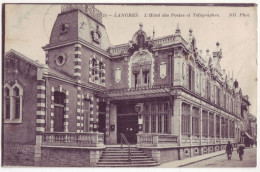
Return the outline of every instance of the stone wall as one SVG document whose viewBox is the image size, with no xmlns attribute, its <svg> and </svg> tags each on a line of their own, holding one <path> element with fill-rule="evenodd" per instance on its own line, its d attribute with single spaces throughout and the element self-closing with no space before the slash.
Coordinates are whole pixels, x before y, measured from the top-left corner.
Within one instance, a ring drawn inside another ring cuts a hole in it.
<svg viewBox="0 0 260 172">
<path fill-rule="evenodd" d="M 42 148 L 41 152 L 42 152 L 41 156 L 41 160 L 40 164 L 41 166 L 54 167 L 89 167 L 90 165 L 90 152 L 89 150 L 81 149 L 70 149 L 52 148 Z"/>
<path fill-rule="evenodd" d="M 161 155 L 160 159 L 160 163 L 163 163 L 171 161 L 178 160 L 179 158 L 179 154 L 178 149 L 164 149 L 160 150 L 160 157 Z"/>
<path fill-rule="evenodd" d="M 2 155 L 3 161 L 3 166 L 34 166 L 34 146 L 36 145 L 31 145 L 13 144 L 4 144 L 2 148 L 3 152 L 3 157 Z"/>
</svg>

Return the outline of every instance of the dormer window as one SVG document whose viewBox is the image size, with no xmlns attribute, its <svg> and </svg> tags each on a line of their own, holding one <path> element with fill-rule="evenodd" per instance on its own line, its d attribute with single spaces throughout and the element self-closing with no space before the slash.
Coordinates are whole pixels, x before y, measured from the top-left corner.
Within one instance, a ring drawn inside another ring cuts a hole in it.
<svg viewBox="0 0 260 172">
<path fill-rule="evenodd" d="M 140 34 L 137 36 L 137 43 L 139 46 L 140 47 L 144 47 L 145 38 L 144 35 Z"/>
<path fill-rule="evenodd" d="M 68 32 L 69 26 L 68 24 L 64 24 L 64 23 L 60 25 L 60 34 L 64 34 Z"/>
<path fill-rule="evenodd" d="M 153 71 L 152 64 L 153 66 L 152 57 L 147 52 L 143 51 L 142 52 L 138 52 L 134 55 L 131 57 L 130 64 L 130 70 L 129 68 L 130 74 L 130 87 L 134 88 L 146 86 L 150 86 L 151 85 L 152 77 L 152 69 Z"/>
</svg>

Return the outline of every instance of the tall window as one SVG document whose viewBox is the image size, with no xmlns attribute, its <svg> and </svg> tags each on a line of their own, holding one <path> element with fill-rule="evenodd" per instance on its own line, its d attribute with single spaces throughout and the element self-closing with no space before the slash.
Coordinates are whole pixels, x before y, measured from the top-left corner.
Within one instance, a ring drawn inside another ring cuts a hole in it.
<svg viewBox="0 0 260 172">
<path fill-rule="evenodd" d="M 90 70 L 91 70 L 91 81 L 97 84 L 99 84 L 104 85 L 105 83 L 105 66 L 103 62 L 100 62 L 98 63 L 97 59 L 93 58 L 91 61 L 92 67 Z"/>
<path fill-rule="evenodd" d="M 143 71 L 143 78 L 144 84 L 149 84 L 149 71 Z"/>
<path fill-rule="evenodd" d="M 170 119 L 168 104 L 166 101 L 165 103 L 161 103 L 155 104 L 157 103 L 149 104 L 145 104 L 144 107 L 144 132 L 146 133 L 150 132 L 155 133 L 169 133 L 170 131 L 169 123 Z M 149 131 L 149 127 L 151 124 L 151 131 Z M 149 121 L 150 120 L 152 121 Z"/>
<path fill-rule="evenodd" d="M 217 105 L 221 106 L 220 105 L 220 88 L 216 87 L 216 99 L 217 103 L 216 101 Z"/>
<path fill-rule="evenodd" d="M 132 71 L 133 75 L 132 73 L 133 79 L 133 85 L 135 88 L 143 86 L 149 86 L 150 82 L 150 65 L 151 67 L 150 63 L 144 64 L 146 65 L 142 65 L 140 64 L 136 63 L 132 65 Z"/>
<path fill-rule="evenodd" d="M 150 124 L 149 119 L 150 114 L 148 113 L 150 113 L 150 109 L 149 105 L 145 104 L 144 107 L 144 111 L 143 109 L 144 113 L 144 131 L 145 133 L 149 133 L 149 129 L 150 125 L 148 124 Z"/>
<path fill-rule="evenodd" d="M 55 133 L 56 132 L 63 132 L 64 130 L 64 113 L 65 101 L 65 97 L 66 97 L 65 93 L 60 92 L 56 91 L 54 93 L 54 125 L 53 125 Z"/>
<path fill-rule="evenodd" d="M 233 99 L 231 97 L 230 109 L 231 109 L 231 113 L 234 113 L 233 106 Z"/>
<path fill-rule="evenodd" d="M 200 119 L 199 112 L 199 108 L 195 107 L 193 107 L 192 110 L 192 135 L 198 136 L 199 134 L 199 130 L 200 126 L 199 124 L 200 120 L 198 119 Z"/>
<path fill-rule="evenodd" d="M 20 96 L 19 92 L 19 88 L 15 87 L 13 90 L 13 93 L 14 107 L 15 105 L 14 110 L 14 115 L 15 119 L 19 119 L 20 117 L 20 98 L 19 94 Z"/>
<path fill-rule="evenodd" d="M 152 119 L 151 124 L 151 131 L 152 133 L 156 133 L 156 106 L 157 105 L 153 104 L 151 106 L 151 121 Z"/>
<path fill-rule="evenodd" d="M 206 91 L 207 99 L 210 100 L 211 98 L 211 85 L 209 80 L 207 80 L 206 85 Z"/>
<path fill-rule="evenodd" d="M 12 87 L 8 84 L 5 84 L 4 89 L 4 122 L 7 123 L 21 123 L 22 121 L 22 104 L 23 92 L 23 88 L 17 83 L 15 83 Z"/>
<path fill-rule="evenodd" d="M 225 125 L 224 123 L 225 127 L 225 138 L 228 138 L 228 134 L 229 124 L 228 119 L 225 119 Z"/>
<path fill-rule="evenodd" d="M 99 69 L 97 68 L 99 67 L 96 59 L 92 59 L 92 82 L 96 82 L 94 83 L 98 82 Z"/>
<path fill-rule="evenodd" d="M 158 133 L 162 133 L 162 115 L 160 115 L 162 114 L 158 115 Z"/>
<path fill-rule="evenodd" d="M 168 103 L 164 103 L 163 106 L 164 120 L 164 133 L 170 133 L 170 129 L 169 124 L 170 120 L 169 111 Z"/>
<path fill-rule="evenodd" d="M 208 112 L 203 110 L 202 113 L 202 122 L 203 128 L 202 132 L 204 132 L 201 134 L 204 134 L 202 135 L 207 137 L 208 135 Z"/>
<path fill-rule="evenodd" d="M 227 106 L 226 94 L 224 94 L 224 99 L 223 97 L 224 101 L 224 107 L 226 110 Z"/>
<path fill-rule="evenodd" d="M 225 136 L 225 122 L 224 118 L 221 118 L 221 137 L 224 138 Z"/>
<path fill-rule="evenodd" d="M 216 115 L 216 137 L 220 137 L 220 116 L 218 115 Z"/>
<path fill-rule="evenodd" d="M 214 137 L 214 114 L 213 113 L 209 113 L 209 136 Z"/>
<path fill-rule="evenodd" d="M 230 138 L 234 138 L 235 136 L 235 128 L 234 121 L 230 121 L 229 131 L 230 135 L 229 133 Z"/>
<path fill-rule="evenodd" d="M 150 53 L 149 53 L 146 51 L 138 51 L 140 52 L 136 52 L 130 59 L 129 64 L 130 67 L 129 72 L 130 72 L 129 85 L 133 88 L 142 87 L 146 87 L 151 85 L 151 79 L 153 74 L 153 70 L 152 65 L 153 58 Z"/>
<path fill-rule="evenodd" d="M 182 134 L 185 135 L 189 135 L 190 133 L 190 105 L 186 104 L 187 103 L 182 103 Z"/>
<path fill-rule="evenodd" d="M 195 91 L 195 76 L 194 69 L 189 65 L 188 69 L 189 79 L 189 83 L 188 81 L 189 85 L 188 86 L 189 90 Z"/>
<path fill-rule="evenodd" d="M 90 109 L 89 111 L 90 105 L 90 101 L 87 99 L 83 99 L 83 108 L 82 106 L 83 110 L 83 118 L 84 122 L 83 120 L 84 126 L 84 132 L 88 132 L 89 130 L 89 123 L 88 118 L 89 120 L 89 115 Z"/>
<path fill-rule="evenodd" d="M 105 84 L 105 71 L 104 73 L 105 70 L 103 62 L 100 62 L 99 65 L 99 74 L 100 84 Z"/>
<path fill-rule="evenodd" d="M 5 93 L 4 91 L 5 95 L 4 94 L 5 98 L 5 103 L 4 101 L 5 107 L 4 105 L 5 109 L 4 108 L 5 115 L 5 119 L 10 120 L 10 89 L 7 87 L 5 87 Z"/>
<path fill-rule="evenodd" d="M 150 119 L 149 121 L 149 116 L 147 113 L 145 116 L 144 114 L 144 119 L 145 129 L 145 133 L 149 133 L 149 128 L 150 124 L 149 126 L 150 121 L 149 123 Z"/>
</svg>

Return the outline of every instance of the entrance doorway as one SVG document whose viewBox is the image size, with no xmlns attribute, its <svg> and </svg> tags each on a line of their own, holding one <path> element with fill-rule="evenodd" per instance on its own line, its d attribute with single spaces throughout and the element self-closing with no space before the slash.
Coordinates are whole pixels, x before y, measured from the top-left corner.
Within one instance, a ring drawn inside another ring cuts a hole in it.
<svg viewBox="0 0 260 172">
<path fill-rule="evenodd" d="M 121 115 L 117 116 L 117 140 L 119 144 L 120 142 L 121 137 L 120 133 L 124 133 L 127 139 L 130 144 L 136 144 L 137 142 L 137 135 L 136 135 L 138 132 L 138 115 L 124 115 L 120 116 Z"/>
</svg>

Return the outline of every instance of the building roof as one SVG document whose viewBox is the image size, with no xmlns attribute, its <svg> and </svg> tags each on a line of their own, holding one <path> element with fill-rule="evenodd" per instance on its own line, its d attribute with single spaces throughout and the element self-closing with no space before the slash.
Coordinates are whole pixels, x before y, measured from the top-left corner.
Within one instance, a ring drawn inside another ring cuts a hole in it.
<svg viewBox="0 0 260 172">
<path fill-rule="evenodd" d="M 41 64 L 38 62 L 33 60 L 18 52 L 15 50 L 11 49 L 7 52 L 6 52 L 5 56 L 9 56 L 13 54 L 14 55 L 15 55 L 27 62 L 36 67 L 43 67 L 43 64 Z"/>
</svg>

